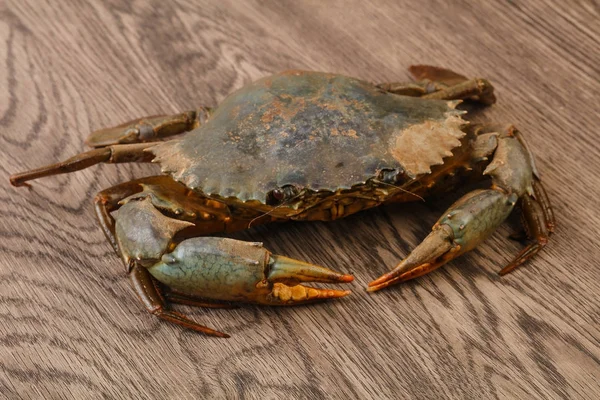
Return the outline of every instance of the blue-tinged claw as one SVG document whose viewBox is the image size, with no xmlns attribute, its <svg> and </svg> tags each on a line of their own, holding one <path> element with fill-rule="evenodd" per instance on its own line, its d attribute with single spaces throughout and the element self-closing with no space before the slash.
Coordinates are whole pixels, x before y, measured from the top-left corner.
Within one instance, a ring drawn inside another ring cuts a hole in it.
<svg viewBox="0 0 600 400">
<path fill-rule="evenodd" d="M 451 206 L 434 226 L 432 232 L 400 263 L 391 271 L 383 275 L 369 284 L 367 291 L 372 292 L 385 288 L 394 284 L 406 281 L 423 275 L 434 270 L 449 261 L 474 248 L 492 234 L 499 225 L 503 222 L 513 209 L 517 198 L 514 194 L 509 195 L 501 191 L 489 189 L 490 190 L 476 190 L 464 196 Z"/>
<path fill-rule="evenodd" d="M 172 252 L 163 255 L 159 262 L 148 268 L 149 272 L 162 283 L 178 291 L 192 295 L 209 299 L 275 305 L 301 304 L 317 300 L 341 297 L 348 295 L 350 291 L 305 287 L 299 282 L 311 282 L 344 283 L 353 281 L 353 276 L 338 273 L 326 268 L 285 257 L 273 255 L 259 243 L 252 243 L 225 238 L 205 237 L 186 239 L 178 244 Z"/>
</svg>

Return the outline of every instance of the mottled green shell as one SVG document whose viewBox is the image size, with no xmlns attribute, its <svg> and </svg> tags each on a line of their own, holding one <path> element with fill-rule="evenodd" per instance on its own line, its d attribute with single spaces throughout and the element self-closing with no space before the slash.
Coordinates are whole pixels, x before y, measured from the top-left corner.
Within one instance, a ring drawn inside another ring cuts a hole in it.
<svg viewBox="0 0 600 400">
<path fill-rule="evenodd" d="M 459 128 L 463 123 L 453 102 L 423 99 L 390 94 L 367 82 L 339 75 L 314 72 L 289 71 L 262 79 L 246 86 L 227 97 L 214 112 L 208 122 L 177 140 L 167 142 L 151 148 L 163 170 L 192 189 L 201 191 L 206 194 L 265 202 L 268 192 L 288 184 L 313 190 L 335 191 L 361 184 L 374 177 L 383 169 L 401 170 L 412 178 L 430 172 L 429 166 L 443 163 L 442 158 L 450 156 L 464 134 Z"/>
</svg>

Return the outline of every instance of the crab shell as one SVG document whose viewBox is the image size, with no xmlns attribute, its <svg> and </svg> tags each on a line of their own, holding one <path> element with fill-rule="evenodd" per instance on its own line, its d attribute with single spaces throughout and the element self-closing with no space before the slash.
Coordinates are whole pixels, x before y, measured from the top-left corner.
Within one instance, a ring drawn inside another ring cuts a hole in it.
<svg viewBox="0 0 600 400">
<path fill-rule="evenodd" d="M 430 172 L 431 166 L 442 164 L 445 157 L 452 156 L 452 150 L 460 146 L 465 133 L 460 128 L 467 123 L 459 117 L 464 111 L 455 110 L 456 101 L 431 100 L 397 95 L 386 92 L 368 82 L 340 75 L 315 72 L 289 71 L 259 80 L 242 88 L 227 97 L 213 113 L 209 121 L 178 139 L 162 143 L 149 149 L 163 169 L 191 189 L 213 197 L 238 199 L 243 202 L 254 200 L 265 205 L 270 191 L 290 185 L 308 193 L 334 192 L 363 185 L 384 171 L 394 171 L 412 180 Z"/>
</svg>

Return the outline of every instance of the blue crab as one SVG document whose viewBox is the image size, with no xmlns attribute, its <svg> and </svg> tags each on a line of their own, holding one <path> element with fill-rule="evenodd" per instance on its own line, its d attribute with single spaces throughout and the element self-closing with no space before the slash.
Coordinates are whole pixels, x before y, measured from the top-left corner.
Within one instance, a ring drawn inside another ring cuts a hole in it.
<svg viewBox="0 0 600 400">
<path fill-rule="evenodd" d="M 468 79 L 449 70 L 427 66 L 412 66 L 415 82 L 374 84 L 341 75 L 293 70 L 257 80 L 228 96 L 216 110 L 204 107 L 175 115 L 147 117 L 91 133 L 87 141 L 94 149 L 66 161 L 11 176 L 12 185 L 19 186 L 39 177 L 75 171 L 98 163 L 157 162 L 165 174 L 126 182 L 100 192 L 95 199 L 96 212 L 105 235 L 125 263 L 134 288 L 149 312 L 163 319 L 211 335 L 228 336 L 197 323 L 167 307 L 168 302 L 223 308 L 231 302 L 249 302 L 273 305 L 299 304 L 345 296 L 350 291 L 305 287 L 302 282 L 344 283 L 352 281 L 353 276 L 270 253 L 259 243 L 251 243 L 209 235 L 245 229 L 251 225 L 282 221 L 331 221 L 383 204 L 415 201 L 453 189 L 464 181 L 490 180 L 489 188 L 470 191 L 445 211 L 425 240 L 392 270 L 369 284 L 368 291 L 375 291 L 425 274 L 479 245 L 506 219 L 519 201 L 529 243 L 500 274 L 509 272 L 543 248 L 554 228 L 554 215 L 531 156 L 520 132 L 512 126 L 473 125 L 461 118 L 466 113 L 456 108 L 461 100 L 473 100 L 488 105 L 495 102 L 492 85 L 484 79 Z"/>
</svg>

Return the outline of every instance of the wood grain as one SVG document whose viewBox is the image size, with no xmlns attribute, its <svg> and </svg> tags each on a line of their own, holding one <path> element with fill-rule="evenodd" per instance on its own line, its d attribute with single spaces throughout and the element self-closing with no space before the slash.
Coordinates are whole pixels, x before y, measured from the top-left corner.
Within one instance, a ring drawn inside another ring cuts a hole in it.
<svg viewBox="0 0 600 400">
<path fill-rule="evenodd" d="M 0 3 L 0 214 L 0 397 L 7 398 L 434 398 L 600 398 L 600 273 L 596 263 L 600 255 L 600 147 L 599 143 L 600 11 L 596 1 L 513 0 L 504 2 L 435 1 L 353 2 L 173 1 L 60 1 L 8 0 Z M 405 68 L 414 63 L 436 64 L 473 76 L 485 76 L 496 85 L 499 102 L 481 118 L 515 124 L 527 135 L 557 213 L 558 229 L 547 249 L 528 265 L 501 279 L 496 273 L 519 248 L 506 237 L 512 229 L 508 223 L 480 248 L 426 277 L 370 296 L 363 289 L 368 281 L 386 271 L 423 238 L 452 198 L 361 213 L 335 223 L 285 224 L 248 231 L 236 237 L 264 241 L 273 251 L 356 274 L 353 297 L 309 307 L 277 309 L 246 307 L 231 310 L 180 309 L 208 325 L 233 334 L 229 340 L 207 338 L 157 320 L 144 311 L 129 286 L 123 268 L 95 222 L 91 200 L 96 192 L 123 181 L 157 172 L 152 166 L 99 166 L 77 173 L 36 181 L 32 190 L 11 188 L 9 174 L 68 157 L 84 149 L 83 139 L 90 131 L 141 116 L 218 104 L 230 91 L 269 73 L 291 68 L 337 72 L 377 82 L 409 79 Z"/>
</svg>

